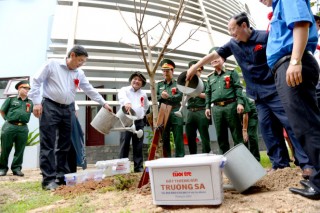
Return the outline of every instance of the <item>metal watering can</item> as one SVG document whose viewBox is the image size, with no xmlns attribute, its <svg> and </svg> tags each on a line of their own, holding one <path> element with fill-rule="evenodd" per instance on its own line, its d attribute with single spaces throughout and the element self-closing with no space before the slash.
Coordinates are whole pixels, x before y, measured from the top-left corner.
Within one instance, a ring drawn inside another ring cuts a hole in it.
<svg viewBox="0 0 320 213">
<path fill-rule="evenodd" d="M 135 111 L 132 109 L 130 109 L 130 113 L 126 112 L 125 108 L 124 106 L 119 109 L 119 111 L 115 114 L 103 108 L 101 108 L 95 117 L 90 124 L 98 131 L 103 134 L 109 134 L 111 130 L 112 131 L 129 131 L 137 135 L 138 138 L 141 138 L 143 135 L 143 130 L 138 130 L 137 132 L 134 122 L 137 118 Z"/>
<path fill-rule="evenodd" d="M 182 117 L 182 113 L 181 111 L 185 106 L 187 102 L 191 97 L 195 97 L 199 95 L 203 91 L 204 85 L 202 80 L 196 75 L 193 76 L 191 80 L 187 81 L 186 82 L 186 77 L 187 71 L 184 72 L 183 72 L 178 76 L 177 83 L 177 87 L 183 94 L 181 106 L 179 110 L 173 113 L 177 116 L 180 117 Z"/>
</svg>

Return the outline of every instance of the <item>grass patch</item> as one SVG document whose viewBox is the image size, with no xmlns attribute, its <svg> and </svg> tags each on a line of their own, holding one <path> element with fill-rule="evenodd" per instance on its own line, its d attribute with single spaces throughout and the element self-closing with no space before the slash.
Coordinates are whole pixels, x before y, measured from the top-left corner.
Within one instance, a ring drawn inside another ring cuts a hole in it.
<svg viewBox="0 0 320 213">
<path fill-rule="evenodd" d="M 0 198 L 1 202 L 0 207 L 0 212 L 17 213 L 21 213 L 26 212 L 29 210 L 49 205 L 63 198 L 59 196 L 54 195 L 50 192 L 42 190 L 41 184 L 38 180 L 37 182 L 9 182 L 11 183 L 6 182 L 5 184 L 0 184 L 0 187 L 2 192 Z"/>
<path fill-rule="evenodd" d="M 260 162 L 263 168 L 272 168 L 272 163 L 271 163 L 269 158 L 266 152 L 267 151 L 260 151 Z"/>
</svg>

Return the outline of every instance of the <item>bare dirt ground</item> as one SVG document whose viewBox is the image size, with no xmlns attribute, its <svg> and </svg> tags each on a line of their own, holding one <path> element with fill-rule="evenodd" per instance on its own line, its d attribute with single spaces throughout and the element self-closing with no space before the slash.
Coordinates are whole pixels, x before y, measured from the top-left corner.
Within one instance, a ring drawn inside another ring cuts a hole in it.
<svg viewBox="0 0 320 213">
<path fill-rule="evenodd" d="M 287 169 L 278 170 L 267 175 L 244 193 L 241 194 L 233 190 L 224 190 L 224 199 L 221 205 L 215 206 L 158 206 L 153 204 L 152 197 L 152 193 L 149 184 L 140 189 L 136 187 L 140 179 L 142 173 L 133 173 L 125 175 L 125 177 L 133 180 L 133 184 L 129 189 L 122 191 L 110 191 L 106 190 L 101 192 L 102 188 L 113 186 L 116 181 L 114 177 L 106 178 L 99 182 L 95 181 L 91 181 L 74 186 L 62 186 L 56 191 L 47 193 L 55 193 L 63 196 L 65 199 L 48 206 L 33 210 L 29 212 L 53 212 L 56 208 L 73 205 L 74 199 L 72 198 L 82 195 L 88 195 L 86 199 L 86 203 L 83 204 L 83 208 L 94 206 L 97 212 L 191 212 L 235 212 L 239 213 L 258 212 L 274 212 L 279 213 L 300 212 L 304 213 L 308 212 L 312 213 L 316 212 L 320 212 L 320 201 L 313 201 L 291 193 L 288 189 L 290 187 L 300 187 L 299 182 L 301 179 L 301 170 L 298 168 L 285 168 Z M 4 177 L 0 177 L 0 182 L 13 181 L 23 182 L 28 181 L 41 181 L 40 170 L 24 170 L 25 177 L 17 177 L 10 174 Z M 228 185 L 228 180 L 224 177 L 224 183 Z"/>
</svg>

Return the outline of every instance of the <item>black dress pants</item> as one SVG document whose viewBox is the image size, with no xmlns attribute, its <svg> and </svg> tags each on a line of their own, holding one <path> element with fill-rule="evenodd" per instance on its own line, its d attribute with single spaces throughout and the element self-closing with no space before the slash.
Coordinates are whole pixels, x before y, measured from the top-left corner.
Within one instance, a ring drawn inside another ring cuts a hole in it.
<svg viewBox="0 0 320 213">
<path fill-rule="evenodd" d="M 312 54 L 304 53 L 302 60 L 302 78 L 303 82 L 297 86 L 293 87 L 289 87 L 286 82 L 286 74 L 289 64 L 289 60 L 288 60 L 281 64 L 275 72 L 276 87 L 290 124 L 296 137 L 301 144 L 304 150 L 308 156 L 315 169 L 309 180 L 310 180 L 312 186 L 320 193 L 320 118 L 320 111 L 317 105 L 315 88 L 318 82 L 319 74 L 319 66 Z"/>
<path fill-rule="evenodd" d="M 64 174 L 70 173 L 70 171 L 67 160 L 67 155 L 69 151 L 71 144 L 71 114 L 74 109 L 74 104 L 64 105 L 57 103 L 45 98 L 42 103 L 43 108 L 43 112 L 40 118 L 40 168 L 43 176 L 43 180 L 42 184 L 45 185 L 49 184 L 50 182 L 54 182 L 56 178 L 60 179 L 64 177 Z M 59 135 L 56 145 L 56 135 L 57 131 Z"/>
</svg>

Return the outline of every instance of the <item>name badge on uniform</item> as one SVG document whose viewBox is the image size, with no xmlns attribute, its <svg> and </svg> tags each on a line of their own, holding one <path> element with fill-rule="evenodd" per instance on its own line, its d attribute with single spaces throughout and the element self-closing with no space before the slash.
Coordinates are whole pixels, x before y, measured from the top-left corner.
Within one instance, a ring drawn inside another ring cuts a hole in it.
<svg viewBox="0 0 320 213">
<path fill-rule="evenodd" d="M 13 100 L 12 105 L 16 106 L 20 105 L 19 101 L 14 101 Z"/>
</svg>

